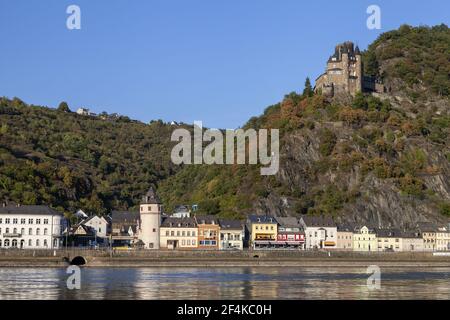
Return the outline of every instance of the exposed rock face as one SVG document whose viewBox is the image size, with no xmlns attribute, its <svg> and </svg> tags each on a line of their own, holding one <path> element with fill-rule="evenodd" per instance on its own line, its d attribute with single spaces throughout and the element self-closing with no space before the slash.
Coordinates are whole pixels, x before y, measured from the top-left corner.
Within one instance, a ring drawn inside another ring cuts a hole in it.
<svg viewBox="0 0 450 320">
<path fill-rule="evenodd" d="M 324 172 L 316 173 L 315 168 L 317 164 L 323 157 L 319 151 L 321 130 L 327 127 L 336 137 L 336 145 L 333 152 L 335 156 L 339 157 L 339 145 L 347 144 L 348 148 L 356 152 L 364 151 L 366 159 L 379 155 L 367 150 L 363 151 L 355 142 L 352 137 L 355 133 L 355 129 L 338 122 L 316 124 L 315 129 L 304 129 L 291 133 L 284 137 L 282 144 L 280 169 L 276 177 L 280 184 L 303 194 L 307 194 L 331 183 L 344 190 L 352 190 L 359 194 L 354 200 L 345 203 L 335 219 L 344 222 L 353 222 L 378 226 L 394 226 L 402 228 L 412 228 L 419 222 L 430 221 L 441 223 L 446 223 L 448 218 L 439 213 L 436 199 L 445 200 L 450 200 L 450 164 L 445 155 L 449 147 L 438 147 L 421 137 L 407 138 L 403 142 L 405 146 L 404 150 L 391 157 L 393 162 L 409 151 L 418 148 L 424 151 L 426 158 L 426 165 L 430 172 L 424 171 L 420 176 L 430 194 L 434 194 L 433 198 L 426 197 L 422 198 L 403 194 L 398 187 L 396 180 L 391 178 L 381 179 L 376 177 L 373 173 L 363 174 L 361 168 L 361 164 L 357 163 L 347 170 L 331 168 Z M 298 215 L 295 204 L 298 199 L 280 194 L 272 194 L 268 197 L 260 200 L 255 205 L 255 211 L 259 213 L 269 212 L 283 216 Z"/>
</svg>

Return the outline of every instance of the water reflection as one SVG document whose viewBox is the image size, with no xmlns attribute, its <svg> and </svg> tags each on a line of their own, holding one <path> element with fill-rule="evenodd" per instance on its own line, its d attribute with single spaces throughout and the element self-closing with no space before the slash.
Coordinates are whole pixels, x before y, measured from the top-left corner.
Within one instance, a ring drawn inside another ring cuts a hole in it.
<svg viewBox="0 0 450 320">
<path fill-rule="evenodd" d="M 81 274 L 81 290 L 67 290 L 66 283 L 68 276 L 64 269 L 52 268 L 0 268 L 0 299 L 128 299 L 132 300 L 149 299 L 319 299 L 450 299 L 450 268 L 433 268 L 414 270 L 407 268 L 391 268 L 382 270 L 381 290 L 370 291 L 366 285 L 368 275 L 365 269 L 358 268 L 253 268 L 246 268 L 83 268 Z"/>
</svg>

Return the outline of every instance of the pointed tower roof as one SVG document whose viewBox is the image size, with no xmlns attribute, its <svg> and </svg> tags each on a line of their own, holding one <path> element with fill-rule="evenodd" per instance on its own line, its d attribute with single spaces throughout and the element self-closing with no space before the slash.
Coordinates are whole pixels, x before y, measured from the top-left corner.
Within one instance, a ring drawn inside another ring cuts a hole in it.
<svg viewBox="0 0 450 320">
<path fill-rule="evenodd" d="M 359 47 L 360 46 L 356 46 L 355 50 L 355 54 L 357 55 L 361 55 L 361 53 Z"/>
<path fill-rule="evenodd" d="M 142 198 L 141 204 L 161 204 L 161 201 L 158 196 L 153 187 L 150 187 L 148 191 Z"/>
</svg>

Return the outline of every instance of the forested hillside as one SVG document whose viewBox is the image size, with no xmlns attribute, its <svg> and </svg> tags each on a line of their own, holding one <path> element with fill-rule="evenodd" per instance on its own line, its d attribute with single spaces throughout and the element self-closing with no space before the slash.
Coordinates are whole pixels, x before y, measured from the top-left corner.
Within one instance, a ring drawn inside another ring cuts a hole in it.
<svg viewBox="0 0 450 320">
<path fill-rule="evenodd" d="M 26 204 L 49 204 L 70 213 L 81 207 L 88 212 L 107 213 L 113 208 L 126 209 L 138 203 L 143 191 L 179 170 L 170 160 L 172 126 L 155 121 L 147 125 L 124 117 L 105 119 L 99 117 L 83 116 L 66 111 L 27 105 L 18 99 L 10 100 L 3 98 L 0 103 L 0 200 Z"/>
</svg>

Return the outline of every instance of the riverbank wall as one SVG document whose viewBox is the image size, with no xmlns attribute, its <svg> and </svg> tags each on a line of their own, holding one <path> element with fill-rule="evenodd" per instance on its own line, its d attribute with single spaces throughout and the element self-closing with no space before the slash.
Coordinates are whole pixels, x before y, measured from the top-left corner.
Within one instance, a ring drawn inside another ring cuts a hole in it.
<svg viewBox="0 0 450 320">
<path fill-rule="evenodd" d="M 450 267 L 450 256 L 436 256 L 429 252 L 373 252 L 313 251 L 248 250 L 242 251 L 156 251 L 122 251 L 74 249 L 70 250 L 0 250 L 0 267 L 63 267 L 67 266 L 76 259 L 83 262 L 85 267 L 121 267 L 125 268 L 138 267 L 263 267 L 365 267 L 371 265 L 376 265 L 380 267 Z"/>
</svg>

